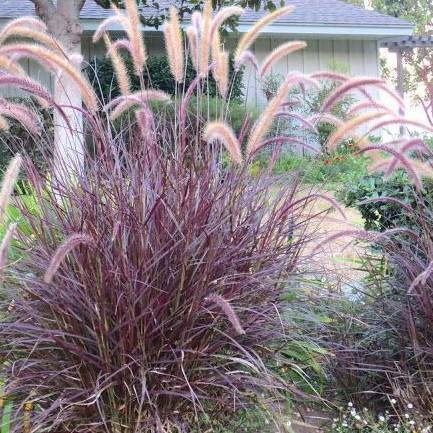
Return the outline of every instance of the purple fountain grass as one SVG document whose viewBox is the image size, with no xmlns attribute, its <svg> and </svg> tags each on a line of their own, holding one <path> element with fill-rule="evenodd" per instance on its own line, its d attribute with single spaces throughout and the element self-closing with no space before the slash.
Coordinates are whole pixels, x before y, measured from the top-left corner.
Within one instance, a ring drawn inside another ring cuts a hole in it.
<svg viewBox="0 0 433 433">
<path fill-rule="evenodd" d="M 7 389 L 19 402 L 32 393 L 37 408 L 32 424 L 41 428 L 79 431 L 92 430 L 146 431 L 157 427 L 159 422 L 180 426 L 190 423 L 210 405 L 226 414 L 247 404 L 256 390 L 272 396 L 281 386 L 264 367 L 262 361 L 274 355 L 272 347 L 284 341 L 285 326 L 276 313 L 281 301 L 282 289 L 299 274 L 307 220 L 303 215 L 304 203 L 293 203 L 297 182 L 290 182 L 274 195 L 275 178 L 265 178 L 252 182 L 245 167 L 220 170 L 218 166 L 219 147 L 209 145 L 203 153 L 192 152 L 182 161 L 171 158 L 169 146 L 155 139 L 164 135 L 161 130 L 143 147 L 141 143 L 123 143 L 106 136 L 104 152 L 88 162 L 87 170 L 71 185 L 56 184 L 54 188 L 34 174 L 34 188 L 43 200 L 40 212 L 34 216 L 22 208 L 32 232 L 31 238 L 18 230 L 18 239 L 25 253 L 23 260 L 7 270 L 8 286 L 24 294 L 17 297 L 11 314 L 0 330 L 1 350 L 11 361 L 1 368 L 8 379 Z M 65 206 L 57 197 L 67 197 Z"/>
</svg>

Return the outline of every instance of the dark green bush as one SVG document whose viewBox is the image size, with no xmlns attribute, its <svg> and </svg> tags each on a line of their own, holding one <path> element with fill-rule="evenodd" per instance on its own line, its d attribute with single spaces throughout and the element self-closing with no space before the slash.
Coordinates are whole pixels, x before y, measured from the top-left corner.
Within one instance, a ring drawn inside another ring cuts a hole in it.
<svg viewBox="0 0 433 433">
<path fill-rule="evenodd" d="M 362 203 L 367 200 L 383 197 L 388 197 L 396 199 L 413 208 L 417 206 L 417 203 L 420 198 L 429 208 L 433 203 L 433 181 L 425 179 L 423 184 L 424 188 L 422 192 L 417 192 L 411 183 L 409 177 L 405 172 L 400 171 L 395 173 L 391 177 L 386 178 L 381 174 L 368 175 L 347 184 L 338 192 L 337 196 L 346 206 L 357 208 L 360 212 L 364 220 L 365 229 L 369 230 L 382 231 L 396 227 L 409 227 L 417 229 L 413 225 L 413 218 L 408 217 L 407 213 L 402 212 L 402 207 L 398 202 L 382 201 L 373 201 L 366 203 Z"/>
<path fill-rule="evenodd" d="M 116 98 L 119 94 L 119 89 L 111 59 L 107 58 L 96 59 L 86 68 L 86 72 L 97 94 L 101 100 Z M 166 56 L 150 56 L 147 61 L 147 66 L 146 71 L 143 77 L 145 87 L 150 87 L 154 89 L 158 89 L 172 95 L 176 94 L 176 89 L 175 82 L 171 73 L 168 61 Z M 239 100 L 243 95 L 243 74 L 241 70 L 234 75 L 233 60 L 230 58 L 230 76 L 232 84 L 230 99 L 235 100 Z M 134 74 L 132 62 L 130 58 L 126 56 L 125 61 L 131 83 L 132 91 L 137 91 L 141 88 L 140 79 Z M 207 95 L 213 97 L 218 95 L 215 81 L 211 77 L 205 85 L 203 92 Z M 196 76 L 192 63 L 188 61 L 186 72 L 185 86 L 188 87 Z"/>
<path fill-rule="evenodd" d="M 11 158 L 17 153 L 23 153 L 29 156 L 38 168 L 45 168 L 44 158 L 41 151 L 41 146 L 37 144 L 41 139 L 48 142 L 52 142 L 54 131 L 52 112 L 41 108 L 35 101 L 29 98 L 10 98 L 11 101 L 25 104 L 35 108 L 41 116 L 41 120 L 44 126 L 43 137 L 36 137 L 27 130 L 22 124 L 17 121 L 12 119 L 7 119 L 10 126 L 9 131 L 0 130 L 0 173 L 4 172 Z"/>
</svg>

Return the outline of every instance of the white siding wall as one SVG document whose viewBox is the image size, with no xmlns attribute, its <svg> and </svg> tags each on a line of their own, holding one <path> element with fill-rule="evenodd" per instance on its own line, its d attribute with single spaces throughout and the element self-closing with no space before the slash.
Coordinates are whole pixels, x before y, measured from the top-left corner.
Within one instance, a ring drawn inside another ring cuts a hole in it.
<svg viewBox="0 0 433 433">
<path fill-rule="evenodd" d="M 284 75 L 292 71 L 298 71 L 306 73 L 310 73 L 320 70 L 329 70 L 334 65 L 346 67 L 349 74 L 355 76 L 379 76 L 378 53 L 377 42 L 373 40 L 365 40 L 323 39 L 319 40 L 309 39 L 305 50 L 296 52 L 279 62 L 272 68 L 272 72 Z M 270 51 L 285 41 L 284 39 L 261 38 L 254 45 L 253 50 L 259 61 L 263 60 Z M 260 104 L 264 102 L 264 96 L 260 88 L 256 83 L 255 76 L 248 70 L 245 75 L 246 85 L 249 100 L 253 103 Z"/>
<path fill-rule="evenodd" d="M 292 71 L 298 71 L 309 73 L 322 69 L 329 69 L 334 63 L 346 66 L 351 75 L 362 75 L 377 76 L 379 71 L 377 42 L 373 40 L 366 40 L 324 39 L 318 40 L 310 39 L 306 41 L 308 45 L 306 49 L 295 53 L 287 58 L 280 61 L 273 67 L 273 72 L 284 75 Z M 261 105 L 264 101 L 264 96 L 258 83 L 254 72 L 247 68 L 244 75 L 245 81 L 245 93 L 251 103 Z M 264 37 L 257 40 L 252 49 L 258 59 L 259 63 L 276 47 L 289 39 Z M 105 53 L 104 43 L 92 44 L 91 35 L 83 37 L 82 48 L 85 60 L 89 62 L 96 57 L 103 57 Z M 42 68 L 32 61 L 26 61 L 22 64 L 32 76 L 39 79 L 45 86 L 52 88 L 52 79 Z M 146 44 L 150 55 L 164 55 L 164 47 L 162 37 L 154 34 L 146 38 Z M 227 43 L 228 49 L 233 49 L 235 41 L 230 39 Z M 6 96 L 13 96 L 9 91 Z"/>
</svg>

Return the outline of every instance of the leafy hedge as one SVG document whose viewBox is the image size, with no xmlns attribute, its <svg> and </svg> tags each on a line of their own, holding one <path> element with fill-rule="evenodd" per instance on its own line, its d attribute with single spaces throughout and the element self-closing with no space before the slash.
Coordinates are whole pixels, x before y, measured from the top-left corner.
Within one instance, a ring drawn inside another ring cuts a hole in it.
<svg viewBox="0 0 433 433">
<path fill-rule="evenodd" d="M 406 173 L 401 171 L 396 173 L 386 180 L 382 174 L 368 175 L 363 177 L 355 182 L 349 183 L 339 192 L 337 196 L 346 206 L 357 208 L 360 212 L 364 220 L 364 225 L 366 230 L 384 231 L 391 228 L 398 227 L 413 227 L 413 218 L 403 211 L 402 207 L 398 202 L 382 201 L 373 201 L 366 203 L 363 202 L 370 199 L 375 199 L 383 197 L 388 197 L 396 199 L 413 208 L 417 207 L 421 199 L 429 209 L 433 204 L 433 181 L 425 179 L 423 183 L 424 188 L 422 192 L 417 192 L 412 184 Z"/>
<path fill-rule="evenodd" d="M 86 72 L 98 96 L 102 99 L 113 98 L 119 95 L 119 89 L 111 59 L 107 58 L 96 59 L 86 68 Z M 172 95 L 176 94 L 175 82 L 171 73 L 167 57 L 165 56 L 150 56 L 147 61 L 145 73 L 143 77 L 145 87 L 150 87 L 154 89 L 158 89 Z M 234 73 L 233 59 L 230 59 L 230 82 L 232 82 L 232 90 L 230 96 L 231 100 L 239 100 L 243 95 L 243 74 L 242 70 Z M 125 57 L 125 61 L 131 83 L 132 91 L 138 91 L 141 87 L 139 78 L 134 73 L 134 68 L 130 57 Z M 216 84 L 213 78 L 209 78 L 205 86 L 204 93 L 212 97 L 218 96 Z M 196 73 L 190 59 L 187 64 L 186 73 L 185 86 L 188 87 L 195 77 Z"/>
</svg>

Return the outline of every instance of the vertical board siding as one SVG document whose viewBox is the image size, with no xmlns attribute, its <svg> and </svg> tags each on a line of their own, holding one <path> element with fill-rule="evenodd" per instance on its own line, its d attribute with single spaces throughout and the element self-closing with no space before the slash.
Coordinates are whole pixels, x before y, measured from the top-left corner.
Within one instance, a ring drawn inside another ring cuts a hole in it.
<svg viewBox="0 0 433 433">
<path fill-rule="evenodd" d="M 350 75 L 362 75 L 377 76 L 379 72 L 377 41 L 373 40 L 321 39 L 322 40 L 307 39 L 307 48 L 301 51 L 296 52 L 276 63 L 272 68 L 272 72 L 284 76 L 293 71 L 300 71 L 308 74 L 318 70 L 328 69 L 334 65 L 341 66 L 347 66 Z M 267 101 L 255 72 L 251 66 L 247 65 L 244 72 L 245 92 L 248 103 L 255 105 L 262 105 Z M 257 40 L 251 49 L 255 54 L 260 65 L 272 50 L 290 39 L 263 37 Z M 82 49 L 85 63 L 91 63 L 93 59 L 105 56 L 105 44 L 101 41 L 93 44 L 91 34 L 86 34 L 82 40 Z M 32 77 L 39 80 L 43 85 L 53 89 L 53 79 L 43 68 L 33 61 L 25 61 L 21 63 Z M 152 34 L 145 36 L 149 55 L 165 55 L 163 35 Z M 7 96 L 20 96 L 18 92 L 5 89 L 0 94 Z M 229 39 L 226 44 L 229 49 L 233 50 L 237 40 Z"/>
<path fill-rule="evenodd" d="M 319 40 L 307 40 L 307 46 L 305 50 L 303 50 L 304 64 L 304 72 L 309 74 L 320 69 L 319 50 Z"/>
</svg>

